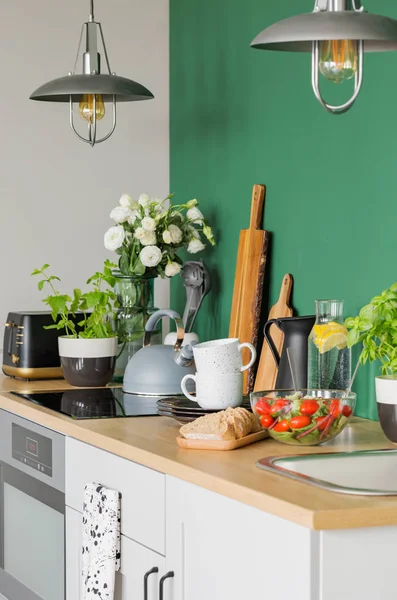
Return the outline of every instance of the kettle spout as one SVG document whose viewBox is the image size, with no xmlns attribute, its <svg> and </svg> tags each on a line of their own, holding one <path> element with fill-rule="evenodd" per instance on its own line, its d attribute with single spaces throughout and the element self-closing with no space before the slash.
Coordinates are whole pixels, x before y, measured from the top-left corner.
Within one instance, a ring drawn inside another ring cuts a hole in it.
<svg viewBox="0 0 397 600">
<path fill-rule="evenodd" d="M 192 342 L 184 346 L 179 350 L 175 352 L 174 359 L 177 364 L 182 367 L 189 367 L 193 364 L 194 360 L 193 353 L 193 346 L 198 343 L 196 341 L 192 341 Z"/>
</svg>

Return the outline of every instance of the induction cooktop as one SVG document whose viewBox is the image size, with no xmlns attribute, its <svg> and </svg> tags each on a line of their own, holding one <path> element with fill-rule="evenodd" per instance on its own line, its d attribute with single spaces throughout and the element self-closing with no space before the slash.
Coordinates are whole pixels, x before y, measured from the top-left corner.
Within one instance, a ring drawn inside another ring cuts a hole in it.
<svg viewBox="0 0 397 600">
<path fill-rule="evenodd" d="M 153 416 L 158 416 L 157 400 L 161 397 L 141 396 L 124 393 L 120 387 L 105 387 L 107 388 L 74 389 L 27 393 L 11 392 L 15 396 L 28 400 L 36 404 L 77 419 L 111 418 Z"/>
</svg>

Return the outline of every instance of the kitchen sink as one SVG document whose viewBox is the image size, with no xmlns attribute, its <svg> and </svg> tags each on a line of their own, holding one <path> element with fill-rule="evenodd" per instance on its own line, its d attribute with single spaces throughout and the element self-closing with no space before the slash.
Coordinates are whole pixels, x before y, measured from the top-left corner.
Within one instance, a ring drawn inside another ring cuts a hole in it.
<svg viewBox="0 0 397 600">
<path fill-rule="evenodd" d="M 256 464 L 259 468 L 330 491 L 346 494 L 378 496 L 392 496 L 397 495 L 397 450 L 373 450 L 339 453 L 310 454 L 270 457 L 261 460 Z"/>
</svg>

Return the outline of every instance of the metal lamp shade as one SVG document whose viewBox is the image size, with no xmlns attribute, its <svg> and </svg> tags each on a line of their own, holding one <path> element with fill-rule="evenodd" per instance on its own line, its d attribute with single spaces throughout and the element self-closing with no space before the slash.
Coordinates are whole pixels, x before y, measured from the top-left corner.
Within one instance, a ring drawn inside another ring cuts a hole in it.
<svg viewBox="0 0 397 600">
<path fill-rule="evenodd" d="M 92 75 L 79 74 L 81 75 L 70 75 L 52 80 L 41 86 L 31 94 L 30 99 L 39 101 L 56 102 L 70 102 L 70 98 L 78 103 L 84 94 L 102 95 L 104 102 L 112 102 L 115 96 L 116 102 L 127 102 L 145 100 L 154 98 L 153 94 L 146 88 L 140 84 L 129 79 L 115 75 L 104 74 Z"/>
<path fill-rule="evenodd" d="M 364 52 L 370 52 L 397 51 L 397 21 L 383 16 L 351 11 L 320 11 L 300 15 L 277 22 L 260 33 L 251 43 L 251 47 L 259 49 L 280 51 L 303 52 L 312 52 L 312 41 L 338 40 L 364 40 Z"/>
</svg>

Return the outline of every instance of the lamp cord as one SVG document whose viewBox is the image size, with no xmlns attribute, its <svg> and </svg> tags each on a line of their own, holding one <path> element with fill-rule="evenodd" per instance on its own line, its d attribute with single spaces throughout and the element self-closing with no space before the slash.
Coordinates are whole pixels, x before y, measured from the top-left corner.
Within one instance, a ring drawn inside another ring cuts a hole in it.
<svg viewBox="0 0 397 600">
<path fill-rule="evenodd" d="M 90 0 L 90 14 L 89 18 L 90 22 L 94 21 L 94 0 Z"/>
</svg>

